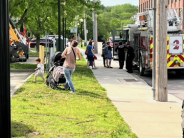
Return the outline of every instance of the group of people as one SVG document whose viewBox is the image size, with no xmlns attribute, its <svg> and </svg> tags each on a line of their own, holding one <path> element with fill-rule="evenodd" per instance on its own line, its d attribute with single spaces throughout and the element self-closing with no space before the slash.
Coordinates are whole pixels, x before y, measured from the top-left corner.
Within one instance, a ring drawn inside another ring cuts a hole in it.
<svg viewBox="0 0 184 138">
<path fill-rule="evenodd" d="M 76 55 L 78 56 L 78 60 L 82 59 L 81 58 L 80 52 L 78 48 L 77 49 L 78 42 L 74 40 L 73 40 L 70 47 L 66 47 L 61 56 L 66 59 L 65 60 L 63 65 L 63 69 L 66 80 L 66 82 L 64 85 L 64 86 L 67 91 L 70 87 L 71 90 L 70 93 L 75 93 L 75 89 L 72 82 L 71 77 L 72 73 L 75 71 L 76 59 Z M 125 43 L 121 41 L 117 47 L 116 46 L 115 50 L 118 54 L 119 60 L 119 69 L 123 69 L 124 65 L 125 57 L 125 53 L 127 53 L 126 60 L 126 66 L 127 72 L 132 73 L 132 63 L 134 56 L 134 51 L 132 47 L 128 44 L 125 44 Z M 112 54 L 112 48 L 109 44 L 111 43 L 105 41 L 103 42 L 102 51 L 103 63 L 104 67 L 109 68 L 114 68 L 111 66 Z M 92 66 L 92 68 L 97 69 L 95 65 L 94 56 L 95 58 L 93 41 L 91 40 L 88 45 L 86 49 L 87 52 L 86 53 L 88 61 L 87 63 L 87 67 Z M 44 73 L 44 65 L 40 63 L 40 58 L 38 58 L 35 60 L 37 64 L 37 68 L 35 69 L 36 73 L 35 74 L 34 81 L 32 82 L 36 82 L 37 76 L 41 76 L 44 82 L 45 82 Z"/>
<path fill-rule="evenodd" d="M 126 58 L 126 68 L 128 73 L 133 73 L 132 68 L 132 64 L 134 56 L 134 51 L 132 47 L 127 43 L 125 45 L 125 42 L 121 41 L 120 41 L 118 46 L 115 48 L 115 52 L 116 51 L 118 55 L 119 65 L 119 69 L 123 69 L 124 65 L 125 58 Z M 111 66 L 112 54 L 112 48 L 109 44 L 111 43 L 104 41 L 102 44 L 102 51 L 103 63 L 104 67 L 109 68 L 114 68 Z M 127 53 L 126 56 L 127 57 L 125 57 L 125 53 Z"/>
<path fill-rule="evenodd" d="M 125 45 L 125 42 L 121 41 L 120 41 L 118 46 L 116 47 L 115 51 L 117 52 L 119 59 L 119 69 L 123 69 L 124 65 L 125 57 L 126 59 L 126 68 L 128 73 L 133 73 L 132 68 L 133 61 L 134 55 L 134 49 L 129 45 L 131 44 L 126 43 Z M 126 52 L 126 57 L 125 55 Z"/>
<path fill-rule="evenodd" d="M 66 83 L 64 85 L 65 90 L 69 90 L 69 89 L 71 90 L 70 93 L 75 93 L 75 89 L 73 84 L 71 78 L 72 73 L 75 71 L 76 63 L 76 55 L 78 56 L 77 60 L 81 60 L 81 57 L 79 49 L 77 48 L 78 42 L 74 40 L 73 40 L 70 47 L 66 47 L 61 56 L 66 59 L 65 60 L 63 66 L 63 71 L 66 79 Z M 35 71 L 34 81 L 32 81 L 36 83 L 37 77 L 40 76 L 43 80 L 45 83 L 44 72 L 44 65 L 39 62 L 41 62 L 40 58 L 37 58 L 35 61 L 37 65 L 37 68 L 35 69 L 36 73 Z"/>
<path fill-rule="evenodd" d="M 109 68 L 114 68 L 111 66 L 112 54 L 112 48 L 109 44 L 111 43 L 109 42 L 103 41 L 102 46 L 102 51 L 103 63 L 104 67 Z"/>
</svg>

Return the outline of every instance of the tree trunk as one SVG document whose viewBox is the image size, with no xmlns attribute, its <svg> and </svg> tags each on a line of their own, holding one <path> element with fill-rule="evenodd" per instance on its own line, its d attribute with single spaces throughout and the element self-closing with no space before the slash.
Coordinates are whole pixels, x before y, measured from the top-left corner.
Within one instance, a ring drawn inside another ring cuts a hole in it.
<svg viewBox="0 0 184 138">
<path fill-rule="evenodd" d="M 37 35 L 36 38 L 36 51 L 39 52 L 40 39 L 40 35 Z"/>
</svg>

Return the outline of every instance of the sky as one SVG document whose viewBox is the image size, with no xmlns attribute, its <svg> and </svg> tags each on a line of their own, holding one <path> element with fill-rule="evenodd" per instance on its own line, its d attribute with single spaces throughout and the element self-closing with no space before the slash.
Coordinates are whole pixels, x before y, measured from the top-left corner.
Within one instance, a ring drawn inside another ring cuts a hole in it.
<svg viewBox="0 0 184 138">
<path fill-rule="evenodd" d="M 105 6 L 113 6 L 119 4 L 129 3 L 134 5 L 138 6 L 139 0 L 101 0 L 101 3 Z M 127 1 L 128 1 L 128 2 L 127 3 Z"/>
</svg>

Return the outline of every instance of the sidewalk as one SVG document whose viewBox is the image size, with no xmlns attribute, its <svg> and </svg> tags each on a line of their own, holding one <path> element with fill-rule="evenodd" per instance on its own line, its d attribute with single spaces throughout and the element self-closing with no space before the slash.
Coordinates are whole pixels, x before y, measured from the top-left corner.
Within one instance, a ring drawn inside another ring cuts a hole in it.
<svg viewBox="0 0 184 138">
<path fill-rule="evenodd" d="M 153 97 L 151 87 L 146 84 L 147 83 L 136 75 L 127 73 L 126 70 L 119 70 L 118 63 L 117 61 L 112 61 L 112 65 L 113 69 L 108 69 L 103 67 L 101 54 L 96 55 L 98 59 L 96 62 L 95 60 L 96 66 L 100 68 L 96 70 L 92 70 L 95 76 L 98 81 L 107 91 L 108 96 L 116 107 L 120 114 L 130 127 L 135 134 L 140 138 L 182 138 L 181 121 L 181 105 L 182 101 L 175 97 L 171 95 L 168 96 L 169 102 L 165 103 L 157 102 L 153 100 Z M 81 53 L 84 54 L 84 50 L 81 49 Z"/>
</svg>

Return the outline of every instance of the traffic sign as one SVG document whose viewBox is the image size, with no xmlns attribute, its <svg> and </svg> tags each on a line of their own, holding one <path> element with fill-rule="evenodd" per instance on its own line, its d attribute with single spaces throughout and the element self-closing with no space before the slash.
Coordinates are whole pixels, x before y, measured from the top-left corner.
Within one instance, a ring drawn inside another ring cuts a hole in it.
<svg viewBox="0 0 184 138">
<path fill-rule="evenodd" d="M 70 33 L 77 33 L 77 27 L 70 27 Z"/>
</svg>

